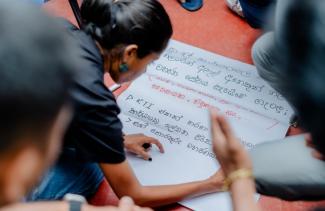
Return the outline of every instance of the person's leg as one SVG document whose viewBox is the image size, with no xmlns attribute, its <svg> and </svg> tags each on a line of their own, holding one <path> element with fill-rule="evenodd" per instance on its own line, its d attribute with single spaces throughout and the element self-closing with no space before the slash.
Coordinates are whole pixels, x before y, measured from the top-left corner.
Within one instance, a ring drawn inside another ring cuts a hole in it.
<svg viewBox="0 0 325 211">
<path fill-rule="evenodd" d="M 270 32 L 266 33 L 259 38 L 257 40 L 254 44 L 252 50 L 252 58 L 255 65 L 260 76 L 265 80 L 277 91 L 281 94 L 290 102 L 290 94 L 288 94 L 288 80 L 290 79 L 286 72 L 280 67 L 280 61 L 278 61 L 279 55 L 283 54 L 276 45 L 281 45 L 281 42 L 283 42 L 282 36 L 282 26 L 285 21 L 285 16 L 287 9 L 290 4 L 294 3 L 294 0 L 276 0 L 278 1 L 270 0 L 266 0 L 266 2 L 276 2 L 275 18 L 275 32 Z M 243 1 L 250 1 L 248 0 L 240 0 Z"/>
<path fill-rule="evenodd" d="M 274 89 L 281 93 L 281 86 L 279 78 L 283 76 L 283 74 L 277 65 L 276 58 L 277 53 L 276 49 L 274 45 L 274 33 L 272 32 L 268 32 L 257 39 L 252 48 L 252 57 L 254 64 L 255 65 L 260 76 L 262 78 L 268 82 Z"/>
<path fill-rule="evenodd" d="M 281 53 L 277 49 L 275 45 L 275 36 L 274 32 L 268 32 L 257 39 L 252 48 L 252 58 L 258 72 L 259 76 L 267 82 L 273 88 L 285 98 L 294 110 L 296 108 L 292 104 L 292 98 L 290 92 L 291 91 L 290 87 L 290 83 L 287 83 L 290 79 L 286 73 L 279 67 L 279 63 L 276 56 Z M 290 121 L 290 124 L 295 127 L 297 127 L 299 123 L 299 117 L 293 116 Z"/>
<path fill-rule="evenodd" d="M 274 0 L 261 0 L 257 1 L 247 0 L 238 0 L 239 3 L 242 9 L 242 13 L 249 25 L 254 28 L 260 28 L 267 27 L 271 23 L 269 19 L 274 16 L 274 6 L 276 1 Z"/>
<path fill-rule="evenodd" d="M 249 151 L 253 161 L 254 174 L 256 182 L 257 191 L 262 194 L 281 198 L 287 200 L 298 200 L 302 199 L 307 200 L 316 200 L 325 198 L 325 162 L 312 157 L 310 148 L 306 146 L 304 136 L 296 136 L 292 137 L 289 137 L 283 140 L 268 142 L 257 146 L 253 150 Z"/>
<path fill-rule="evenodd" d="M 64 153 L 60 158 L 56 165 L 52 168 L 49 171 L 45 176 L 38 187 L 27 197 L 27 201 L 54 200 L 59 200 L 63 198 L 65 194 L 70 193 L 82 195 L 87 198 L 91 197 L 97 190 L 104 177 L 100 168 L 97 163 L 84 163 L 78 162 L 73 153 Z"/>
<path fill-rule="evenodd" d="M 273 88 L 283 96 L 287 100 L 290 105 L 291 101 L 289 90 L 288 81 L 289 79 L 286 73 L 279 67 L 279 63 L 276 56 L 281 53 L 275 48 L 274 32 L 268 32 L 257 39 L 252 48 L 252 58 L 258 72 L 259 76 L 267 82 Z"/>
</svg>

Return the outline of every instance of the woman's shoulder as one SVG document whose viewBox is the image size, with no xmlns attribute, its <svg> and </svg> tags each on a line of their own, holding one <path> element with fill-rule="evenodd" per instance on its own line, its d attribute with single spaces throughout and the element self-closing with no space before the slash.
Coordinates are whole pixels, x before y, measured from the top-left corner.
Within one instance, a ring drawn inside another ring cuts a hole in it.
<svg viewBox="0 0 325 211">
<path fill-rule="evenodd" d="M 99 63 L 97 64 L 102 65 L 102 58 L 99 50 L 94 39 L 88 34 L 84 31 L 79 29 L 79 28 L 69 21 L 63 18 L 58 18 L 58 21 L 62 27 L 66 30 L 70 37 L 76 42 L 77 48 L 79 51 L 80 56 L 84 59 L 86 59 L 92 62 Z"/>
<path fill-rule="evenodd" d="M 64 29 L 68 31 L 69 35 L 76 41 L 78 58 L 78 70 L 77 70 L 80 74 L 76 77 L 75 82 L 76 87 L 73 93 L 79 96 L 83 96 L 84 101 L 88 100 L 84 98 L 93 98 L 98 100 L 98 102 L 104 100 L 108 103 L 114 105 L 116 104 L 114 96 L 109 90 L 104 83 L 104 76 L 103 61 L 99 50 L 93 38 L 82 30 L 81 30 L 66 19 L 61 18 L 57 20 L 59 20 L 60 24 Z"/>
</svg>

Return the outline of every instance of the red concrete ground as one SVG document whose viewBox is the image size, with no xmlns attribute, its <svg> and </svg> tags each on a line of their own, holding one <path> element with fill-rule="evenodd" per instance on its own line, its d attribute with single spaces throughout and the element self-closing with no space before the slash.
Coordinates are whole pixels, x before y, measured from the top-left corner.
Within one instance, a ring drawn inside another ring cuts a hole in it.
<svg viewBox="0 0 325 211">
<path fill-rule="evenodd" d="M 161 0 L 171 17 L 174 28 L 174 32 L 173 39 L 181 41 L 210 51 L 248 63 L 252 63 L 251 56 L 251 47 L 254 42 L 261 32 L 253 29 L 248 26 L 245 21 L 232 14 L 226 7 L 224 0 L 204 0 L 204 6 L 200 11 L 193 13 L 188 12 L 181 8 L 176 0 Z M 310 210 L 314 207 L 321 205 L 325 206 L 325 202 L 287 202 L 274 198 L 262 196 L 258 203 L 259 203 L 263 211 L 297 211 Z M 67 0 L 52 0 L 44 6 L 46 11 L 53 15 L 64 17 L 75 23 L 75 21 Z M 110 188 L 107 182 L 103 182 L 98 192 L 90 202 L 97 205 L 116 204 L 118 200 Z M 156 210 L 183 211 L 187 211 L 188 209 L 176 204 L 164 207 Z M 299 133 L 299 130 L 291 129 L 289 134 Z M 105 79 L 108 84 L 111 82 L 107 75 Z"/>
</svg>

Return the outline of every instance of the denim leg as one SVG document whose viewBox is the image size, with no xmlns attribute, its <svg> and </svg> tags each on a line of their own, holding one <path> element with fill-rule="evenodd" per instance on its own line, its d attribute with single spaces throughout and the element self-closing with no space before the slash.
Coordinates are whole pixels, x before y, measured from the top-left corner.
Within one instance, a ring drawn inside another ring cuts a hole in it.
<svg viewBox="0 0 325 211">
<path fill-rule="evenodd" d="M 82 195 L 87 198 L 92 196 L 97 190 L 104 177 L 102 172 L 97 163 L 86 163 L 78 162 L 74 155 L 66 154 L 61 156 L 59 160 L 54 167 L 52 167 L 49 171 L 44 177 L 39 186 L 35 188 L 31 194 L 27 197 L 27 201 L 54 200 L 59 200 L 63 198 L 65 194 L 70 193 Z"/>
</svg>

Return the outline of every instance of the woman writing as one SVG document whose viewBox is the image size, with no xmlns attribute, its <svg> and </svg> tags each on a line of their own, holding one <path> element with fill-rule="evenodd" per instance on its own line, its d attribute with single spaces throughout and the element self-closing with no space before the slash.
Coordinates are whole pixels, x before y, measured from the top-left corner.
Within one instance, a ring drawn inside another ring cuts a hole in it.
<svg viewBox="0 0 325 211">
<path fill-rule="evenodd" d="M 150 156 L 143 148 L 143 144 L 156 144 L 162 153 L 164 148 L 157 140 L 140 134 L 129 135 L 123 136 L 121 122 L 118 118 L 119 108 L 112 93 L 105 87 L 103 79 L 104 73 L 109 73 L 113 80 L 118 83 L 130 82 L 144 72 L 148 64 L 157 59 L 165 48 L 172 34 L 172 28 L 170 20 L 166 12 L 160 3 L 155 0 L 84 0 L 81 9 L 81 16 L 83 23 L 83 29 L 79 30 L 70 23 L 65 24 L 72 37 L 79 42 L 79 51 L 82 76 L 76 82 L 75 90 L 73 94 L 76 106 L 76 112 L 72 123 L 65 139 L 65 145 L 60 159 L 54 168 L 46 175 L 41 184 L 33 193 L 30 198 L 33 200 L 60 199 L 67 193 L 74 193 L 89 197 L 93 195 L 104 178 L 109 182 L 118 198 L 127 195 L 133 198 L 138 205 L 147 206 L 158 206 L 176 202 L 188 197 L 219 191 L 222 186 L 222 175 L 216 174 L 206 180 L 183 184 L 166 186 L 142 186 L 135 176 L 125 157 L 124 148 L 139 155 L 148 160 Z"/>
</svg>

